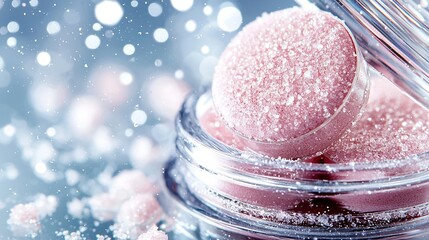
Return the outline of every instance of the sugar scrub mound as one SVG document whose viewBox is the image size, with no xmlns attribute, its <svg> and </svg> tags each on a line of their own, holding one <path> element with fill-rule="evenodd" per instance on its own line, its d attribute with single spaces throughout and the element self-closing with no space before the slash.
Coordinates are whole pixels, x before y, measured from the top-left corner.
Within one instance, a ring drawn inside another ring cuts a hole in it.
<svg viewBox="0 0 429 240">
<path fill-rule="evenodd" d="M 325 153 L 331 160 L 341 163 L 380 161 L 385 160 L 400 159 L 429 151 L 429 112 L 413 101 L 395 86 L 387 80 L 379 78 L 373 80 L 370 98 L 368 102 L 367 108 L 360 119 L 345 138 L 341 140 Z"/>
<path fill-rule="evenodd" d="M 366 99 L 366 72 L 358 69 L 358 54 L 353 39 L 341 21 L 328 13 L 293 8 L 264 15 L 248 25 L 232 40 L 221 56 L 214 75 L 212 88 L 213 102 L 218 113 L 223 121 L 239 135 L 249 141 L 248 147 L 274 157 L 301 157 L 310 155 L 323 150 L 340 137 L 355 119 Z M 276 143 L 277 147 L 263 143 Z"/>
</svg>

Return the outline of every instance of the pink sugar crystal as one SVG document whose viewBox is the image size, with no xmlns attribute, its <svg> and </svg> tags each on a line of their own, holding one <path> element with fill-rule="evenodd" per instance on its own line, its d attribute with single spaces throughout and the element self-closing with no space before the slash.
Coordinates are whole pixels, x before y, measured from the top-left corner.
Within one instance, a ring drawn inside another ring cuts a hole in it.
<svg viewBox="0 0 429 240">
<path fill-rule="evenodd" d="M 168 240 L 168 239 L 167 235 L 163 232 L 158 230 L 156 226 L 154 225 L 146 232 L 140 235 L 138 239 L 136 240 Z"/>
<path fill-rule="evenodd" d="M 412 155 L 429 151 L 429 112 L 414 102 L 389 81 L 380 78 L 374 79 L 371 88 L 371 95 L 366 109 L 361 118 L 351 130 L 351 132 L 325 153 L 332 160 L 336 162 L 365 162 L 396 159 L 401 159 Z"/>
<path fill-rule="evenodd" d="M 108 221 L 113 220 L 116 216 L 123 202 L 127 199 L 120 195 L 114 195 L 110 193 L 102 193 L 93 196 L 88 200 L 88 204 L 91 208 L 91 212 L 94 218 L 100 221 Z"/>
<path fill-rule="evenodd" d="M 15 236 L 19 236 L 34 237 L 38 234 L 41 229 L 41 225 L 40 221 L 47 217 L 52 215 L 56 211 L 58 204 L 58 200 L 55 196 L 51 195 L 47 196 L 43 194 L 37 194 L 34 201 L 26 204 L 19 204 L 13 207 L 10 211 L 9 218 L 7 222 L 11 230 Z"/>
<path fill-rule="evenodd" d="M 292 8 L 265 15 L 246 26 L 228 45 L 220 59 L 214 75 L 212 88 L 213 100 L 216 110 L 227 125 L 245 138 L 262 142 L 287 142 L 312 132 L 335 115 L 351 91 L 357 68 L 357 55 L 354 43 L 343 23 L 328 13 L 309 11 L 298 8 Z M 325 132 L 332 132 L 332 136 L 323 136 L 292 146 L 281 152 L 277 152 L 270 148 L 248 146 L 274 157 L 278 154 L 284 157 L 302 157 L 324 149 L 332 142 L 338 139 L 345 130 L 345 124 L 354 120 L 363 102 L 357 99 L 356 103 L 342 110 L 354 112 L 342 118 L 334 125 L 341 129 L 329 129 Z M 302 151 L 292 151 L 302 146 Z"/>
<path fill-rule="evenodd" d="M 12 208 L 10 212 L 9 218 L 7 222 L 12 232 L 17 236 L 24 236 L 28 237 L 37 235 L 41 228 L 40 223 L 40 218 L 38 210 L 34 203 L 30 203 L 26 204 L 19 204 Z"/>
<path fill-rule="evenodd" d="M 139 194 L 132 197 L 122 205 L 120 209 L 116 219 L 116 223 L 114 227 L 115 237 L 122 239 L 135 239 L 141 234 L 147 230 L 151 225 L 157 222 L 161 218 L 162 214 L 162 210 L 156 199 L 152 195 L 148 194 Z"/>
</svg>

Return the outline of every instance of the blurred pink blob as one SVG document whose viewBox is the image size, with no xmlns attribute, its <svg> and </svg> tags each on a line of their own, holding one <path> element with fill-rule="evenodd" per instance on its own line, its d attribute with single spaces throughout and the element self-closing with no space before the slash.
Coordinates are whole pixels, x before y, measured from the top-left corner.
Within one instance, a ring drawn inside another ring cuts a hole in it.
<svg viewBox="0 0 429 240">
<path fill-rule="evenodd" d="M 137 170 L 125 170 L 112 178 L 107 192 L 92 196 L 88 201 L 93 217 L 101 221 L 107 221 L 115 219 L 123 204 L 134 196 L 141 194 L 145 194 L 152 196 L 157 190 L 154 184 L 141 172 Z"/>
<path fill-rule="evenodd" d="M 95 195 L 91 197 L 88 201 L 88 203 L 91 209 L 92 216 L 96 219 L 100 221 L 109 221 L 114 219 L 122 204 L 125 199 L 121 196 L 113 195 L 109 193 L 104 193 L 96 195 Z"/>
<path fill-rule="evenodd" d="M 148 99 L 151 106 L 154 111 L 161 116 L 168 119 L 174 119 L 184 99 L 189 92 L 190 88 L 187 83 L 181 80 L 174 79 L 173 77 L 163 75 L 155 78 L 147 87 L 145 85 L 145 91 L 148 95 Z"/>
<path fill-rule="evenodd" d="M 122 104 L 128 99 L 130 90 L 129 89 L 128 84 L 131 84 L 130 80 L 123 81 L 123 73 L 128 73 L 124 67 L 115 65 L 107 65 L 105 66 L 101 66 L 92 73 L 89 81 L 94 83 L 92 90 L 94 93 L 110 106 L 117 106 Z M 127 76 L 132 76 L 131 74 Z"/>
<path fill-rule="evenodd" d="M 151 194 L 155 193 L 156 189 L 155 185 L 141 172 L 137 170 L 124 170 L 117 175 L 113 178 L 109 190 L 109 192 L 114 195 L 119 195 L 125 197 L 123 198 L 128 198 L 134 195 L 139 194 Z"/>
<path fill-rule="evenodd" d="M 128 152 L 130 161 L 134 168 L 142 169 L 150 163 L 154 161 L 159 159 L 162 155 L 161 149 L 149 138 L 144 136 L 138 136 L 133 140 L 131 144 Z"/>
<path fill-rule="evenodd" d="M 18 236 L 27 237 L 33 237 L 37 235 L 41 229 L 40 218 L 37 207 L 34 203 L 30 203 L 26 204 L 19 204 L 13 207 L 10 211 L 9 218 L 7 222 L 10 228 L 14 235 Z"/>
<path fill-rule="evenodd" d="M 101 101 L 97 98 L 93 96 L 89 95 L 83 95 L 81 96 L 77 96 L 71 103 L 67 115 L 67 122 L 71 129 L 71 133 L 76 137 L 86 139 L 90 137 L 95 131 L 103 122 L 105 117 L 105 111 L 104 106 Z"/>
<path fill-rule="evenodd" d="M 29 203 L 25 204 L 19 204 L 13 207 L 10 211 L 9 218 L 7 222 L 13 234 L 17 236 L 34 237 L 40 232 L 41 228 L 40 221 L 46 217 L 52 215 L 56 211 L 58 204 L 58 200 L 55 196 L 51 195 L 47 196 L 43 194 L 38 194 L 34 202 Z"/>
<path fill-rule="evenodd" d="M 29 91 L 30 102 L 39 115 L 47 118 L 51 117 L 55 117 L 68 100 L 70 94 L 67 84 L 63 82 L 48 83 L 42 82 L 37 82 L 32 85 Z"/>
</svg>

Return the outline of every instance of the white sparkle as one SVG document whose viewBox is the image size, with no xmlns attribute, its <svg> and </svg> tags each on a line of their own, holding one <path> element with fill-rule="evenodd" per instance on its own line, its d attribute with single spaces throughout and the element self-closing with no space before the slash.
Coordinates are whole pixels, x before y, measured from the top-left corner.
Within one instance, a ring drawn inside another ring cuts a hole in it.
<svg viewBox="0 0 429 240">
<path fill-rule="evenodd" d="M 35 7 L 37 7 L 39 3 L 38 0 L 30 0 L 29 2 L 30 6 Z"/>
<path fill-rule="evenodd" d="M 135 49 L 134 45 L 130 44 L 126 44 L 123 48 L 123 53 L 126 55 L 133 55 L 135 53 Z"/>
<path fill-rule="evenodd" d="M 92 49 L 97 49 L 100 45 L 101 42 L 99 37 L 95 35 L 89 35 L 85 40 L 85 44 L 87 48 Z"/>
<path fill-rule="evenodd" d="M 19 31 L 19 24 L 17 22 L 13 21 L 12 21 L 8 23 L 7 26 L 7 30 L 11 33 L 15 33 Z"/>
<path fill-rule="evenodd" d="M 147 114 L 142 110 L 135 110 L 131 115 L 131 120 L 133 123 L 135 127 L 137 127 L 144 124 L 146 122 L 147 118 Z"/>
<path fill-rule="evenodd" d="M 40 52 L 39 54 L 38 52 L 37 58 L 37 62 L 42 66 L 48 66 L 51 62 L 51 57 L 49 53 L 47 52 Z"/>
<path fill-rule="evenodd" d="M 34 170 L 37 172 L 35 173 L 42 174 L 46 173 L 47 169 L 47 168 L 46 164 L 42 162 L 39 162 L 35 165 Z"/>
<path fill-rule="evenodd" d="M 138 6 L 138 1 L 134 0 L 131 1 L 131 6 L 135 8 L 136 7 Z"/>
<path fill-rule="evenodd" d="M 163 9 L 161 5 L 157 3 L 153 2 L 155 3 L 151 3 L 148 7 L 148 10 L 149 14 L 153 17 L 157 17 L 161 15 L 163 11 Z"/>
<path fill-rule="evenodd" d="M 133 75 L 128 72 L 122 72 L 120 75 L 120 82 L 124 85 L 130 85 L 133 81 Z"/>
<path fill-rule="evenodd" d="M 11 137 L 14 136 L 14 135 L 16 131 L 15 127 L 13 125 L 9 124 L 5 125 L 3 128 L 3 132 L 7 137 Z"/>
<path fill-rule="evenodd" d="M 181 70 L 179 69 L 175 71 L 174 75 L 176 79 L 183 79 L 184 75 L 184 72 Z"/>
<path fill-rule="evenodd" d="M 206 16 L 210 16 L 213 12 L 213 8 L 209 5 L 208 5 L 203 8 L 203 12 Z"/>
<path fill-rule="evenodd" d="M 242 22 L 242 16 L 240 10 L 233 6 L 229 6 L 221 9 L 218 14 L 217 19 L 217 23 L 219 27 L 220 28 L 224 31 L 229 32 L 233 32 L 235 31 L 241 26 Z"/>
<path fill-rule="evenodd" d="M 103 28 L 101 24 L 99 23 L 94 23 L 92 27 L 93 30 L 95 31 L 99 31 Z"/>
<path fill-rule="evenodd" d="M 160 43 L 166 42 L 168 40 L 169 36 L 169 34 L 167 30 L 163 28 L 159 28 L 154 31 L 153 36 L 155 40 L 156 41 Z"/>
<path fill-rule="evenodd" d="M 174 8 L 179 11 L 186 11 L 190 9 L 193 5 L 194 1 L 192 0 L 170 0 L 171 3 Z"/>
<path fill-rule="evenodd" d="M 196 30 L 197 26 L 196 22 L 193 20 L 188 20 L 185 24 L 185 29 L 189 32 L 194 32 Z"/>
<path fill-rule="evenodd" d="M 203 45 L 201 48 L 201 52 L 204 54 L 206 54 L 210 53 L 210 49 L 207 45 Z"/>
<path fill-rule="evenodd" d="M 50 137 L 54 137 L 56 134 L 56 129 L 52 127 L 49 127 L 46 131 L 46 135 Z"/>
<path fill-rule="evenodd" d="M 122 6 L 116 1 L 106 0 L 104 0 L 100 2 L 95 6 L 95 16 L 98 21 L 102 24 L 109 26 L 113 26 L 119 23 L 123 16 L 124 12 Z"/>
<path fill-rule="evenodd" d="M 17 39 L 14 37 L 9 37 L 7 40 L 7 45 L 12 48 L 16 46 L 17 44 Z"/>
<path fill-rule="evenodd" d="M 48 23 L 47 26 L 46 31 L 47 29 L 48 34 L 53 35 L 58 34 L 56 33 L 60 32 L 61 28 L 60 24 L 56 21 L 52 21 Z"/>
</svg>

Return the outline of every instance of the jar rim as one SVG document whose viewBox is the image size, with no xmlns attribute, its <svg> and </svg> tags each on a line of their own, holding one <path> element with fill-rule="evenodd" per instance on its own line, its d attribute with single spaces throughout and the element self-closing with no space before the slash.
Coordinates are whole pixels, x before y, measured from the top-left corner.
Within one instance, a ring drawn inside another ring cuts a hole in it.
<svg viewBox="0 0 429 240">
<path fill-rule="evenodd" d="M 429 152 L 414 155 L 401 159 L 370 161 L 365 162 L 333 163 L 326 164 L 322 163 L 313 163 L 295 160 L 280 158 L 273 158 L 250 151 L 237 149 L 221 142 L 210 135 L 200 126 L 198 117 L 198 109 L 207 108 L 207 104 L 211 104 L 211 97 L 210 90 L 206 87 L 190 95 L 186 99 L 176 119 L 176 130 L 178 134 L 176 145 L 180 155 L 187 155 L 183 157 L 201 167 L 205 167 L 211 171 L 215 171 L 241 181 L 259 184 L 254 176 L 261 176 L 261 174 L 244 172 L 242 169 L 246 167 L 250 168 L 255 167 L 263 169 L 267 171 L 295 171 L 320 172 L 341 174 L 374 171 L 393 171 L 398 170 L 401 174 L 378 179 L 360 179 L 359 181 L 343 180 L 327 181 L 323 180 L 319 185 L 317 191 L 326 191 L 330 192 L 347 191 L 354 188 L 359 185 L 365 189 L 378 188 L 382 187 L 391 188 L 408 184 L 415 184 L 429 180 Z M 277 186 L 285 185 L 290 186 L 290 184 L 281 177 L 265 178 L 265 184 L 273 184 Z M 315 184 L 313 180 L 308 185 L 309 188 L 314 188 Z M 240 166 L 241 170 L 237 168 L 237 164 Z M 306 181 L 302 178 L 304 186 Z M 408 167 L 411 171 L 407 171 Z"/>
</svg>

